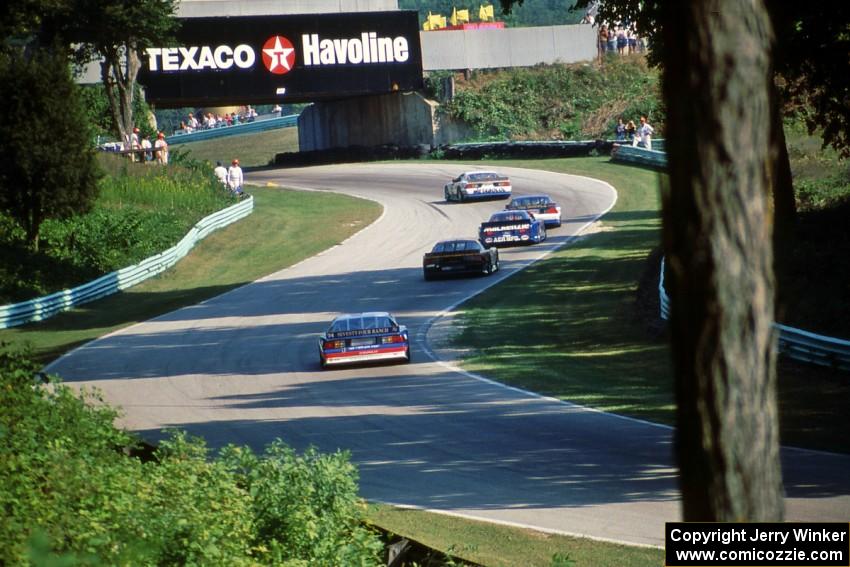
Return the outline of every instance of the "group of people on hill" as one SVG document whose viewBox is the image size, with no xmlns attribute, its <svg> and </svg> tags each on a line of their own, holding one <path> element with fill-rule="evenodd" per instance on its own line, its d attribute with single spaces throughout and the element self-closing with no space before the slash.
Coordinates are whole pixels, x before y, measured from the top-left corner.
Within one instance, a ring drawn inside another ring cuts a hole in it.
<svg viewBox="0 0 850 567">
<path fill-rule="evenodd" d="M 225 168 L 221 161 L 217 161 L 214 173 L 219 182 L 234 195 L 240 198 L 244 196 L 243 186 L 244 180 L 243 172 L 240 166 L 238 159 L 233 159 L 229 168 Z"/>
<path fill-rule="evenodd" d="M 618 142 L 628 142 L 635 146 L 641 145 L 645 148 L 651 150 L 652 148 L 652 136 L 654 133 L 654 128 L 650 125 L 646 116 L 641 116 L 639 120 L 640 124 L 636 125 L 634 121 L 630 120 L 626 123 L 622 117 L 618 118 L 618 122 L 615 128 L 615 140 Z"/>
<path fill-rule="evenodd" d="M 606 53 L 616 53 L 620 55 L 643 52 L 646 48 L 642 38 L 637 33 L 636 26 L 619 24 L 615 25 L 608 25 L 603 23 L 599 27 L 597 33 L 597 38 L 598 55 L 600 60 L 604 57 Z"/>
<path fill-rule="evenodd" d="M 129 156 L 132 161 L 138 161 L 146 163 L 155 162 L 164 165 L 168 165 L 168 146 L 163 132 L 158 132 L 155 142 L 151 143 L 149 135 L 141 133 L 139 127 L 134 127 L 122 149 L 126 150 L 130 150 Z"/>
<path fill-rule="evenodd" d="M 180 132 L 185 133 L 190 133 L 194 131 L 234 125 L 251 122 L 255 121 L 258 115 L 256 110 L 250 104 L 239 111 L 239 113 L 235 112 L 222 114 L 215 114 L 211 112 L 205 113 L 199 112 L 197 117 L 195 114 L 189 113 L 186 120 L 180 122 Z"/>
</svg>

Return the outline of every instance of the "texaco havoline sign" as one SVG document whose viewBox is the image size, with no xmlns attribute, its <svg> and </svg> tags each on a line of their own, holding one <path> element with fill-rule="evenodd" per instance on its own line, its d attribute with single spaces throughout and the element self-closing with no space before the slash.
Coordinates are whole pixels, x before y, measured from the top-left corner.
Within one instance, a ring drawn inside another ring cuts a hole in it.
<svg viewBox="0 0 850 567">
<path fill-rule="evenodd" d="M 420 88 L 422 80 L 421 55 L 416 11 L 394 11 L 341 14 L 183 19 L 176 45 L 150 47 L 143 52 L 139 82 L 145 87 L 147 101 L 163 106 L 289 102 L 309 101 Z"/>
</svg>

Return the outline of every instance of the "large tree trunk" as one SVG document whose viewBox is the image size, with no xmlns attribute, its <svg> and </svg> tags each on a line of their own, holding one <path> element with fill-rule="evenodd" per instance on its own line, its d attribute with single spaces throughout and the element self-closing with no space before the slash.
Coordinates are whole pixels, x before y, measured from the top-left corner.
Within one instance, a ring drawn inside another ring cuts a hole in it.
<svg viewBox="0 0 850 567">
<path fill-rule="evenodd" d="M 677 449 L 685 521 L 775 521 L 783 518 L 782 484 L 779 463 L 775 374 L 774 299 L 772 228 L 769 201 L 773 171 L 770 146 L 771 33 L 768 15 L 761 0 L 669 0 L 664 7 L 664 91 L 668 112 L 670 186 L 663 193 L 664 240 L 672 282 L 672 333 L 677 405 Z"/>
<path fill-rule="evenodd" d="M 134 125 L 133 107 L 136 79 L 141 66 L 141 62 L 135 44 L 129 44 L 122 49 L 112 49 L 102 54 L 104 58 L 101 64 L 101 74 L 113 119 L 118 129 L 118 135 L 126 145 L 129 141 Z"/>
</svg>

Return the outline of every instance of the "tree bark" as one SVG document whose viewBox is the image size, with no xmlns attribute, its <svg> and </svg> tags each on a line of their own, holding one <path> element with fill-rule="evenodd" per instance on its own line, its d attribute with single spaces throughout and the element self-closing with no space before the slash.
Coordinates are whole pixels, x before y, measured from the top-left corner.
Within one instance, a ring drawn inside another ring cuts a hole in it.
<svg viewBox="0 0 850 567">
<path fill-rule="evenodd" d="M 664 55 L 664 93 L 668 111 L 669 186 L 663 190 L 664 241 L 671 278 L 672 315 L 671 322 L 677 406 L 676 449 L 680 468 L 684 520 L 689 521 L 780 521 L 783 516 L 782 486 L 779 462 L 775 359 L 772 229 L 769 200 L 774 172 L 771 161 L 770 52 L 772 36 L 768 15 L 761 0 L 668 0 L 663 10 Z"/>
<path fill-rule="evenodd" d="M 101 53 L 103 60 L 101 64 L 101 75 L 112 114 L 120 139 L 127 144 L 134 127 L 133 105 L 136 81 L 141 65 L 141 61 L 135 44 L 129 42 L 122 50 L 116 49 L 110 49 Z"/>
</svg>

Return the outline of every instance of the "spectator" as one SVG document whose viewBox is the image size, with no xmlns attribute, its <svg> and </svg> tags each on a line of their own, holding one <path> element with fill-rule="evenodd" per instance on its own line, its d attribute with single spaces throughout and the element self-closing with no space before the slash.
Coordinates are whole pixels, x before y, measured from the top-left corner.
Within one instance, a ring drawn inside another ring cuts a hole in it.
<svg viewBox="0 0 850 567">
<path fill-rule="evenodd" d="M 617 44 L 617 51 L 619 55 L 624 55 L 626 48 L 628 45 L 628 40 L 626 35 L 626 31 L 625 27 L 618 27 L 617 35 L 616 40 Z"/>
<path fill-rule="evenodd" d="M 626 126 L 626 140 L 631 141 L 635 140 L 637 128 L 633 120 L 629 120 Z"/>
<path fill-rule="evenodd" d="M 129 154 L 131 161 L 140 161 L 140 156 L 136 153 L 140 148 L 139 131 L 140 133 L 139 127 L 134 127 L 130 133 L 128 142 L 127 149 L 131 150 Z"/>
<path fill-rule="evenodd" d="M 273 115 L 274 114 L 278 117 L 280 117 L 282 113 L 282 108 L 279 104 L 275 104 L 275 105 L 272 110 Z"/>
<path fill-rule="evenodd" d="M 653 127 L 648 122 L 646 116 L 641 116 L 640 121 L 641 125 L 638 127 L 637 136 L 633 142 L 633 146 L 637 146 L 639 140 L 647 150 L 651 150 L 652 148 L 651 137 L 654 132 Z"/>
<path fill-rule="evenodd" d="M 617 35 L 619 30 L 619 26 L 617 26 L 610 30 L 609 31 L 607 41 L 607 50 L 610 54 L 616 52 L 617 44 Z"/>
<path fill-rule="evenodd" d="M 197 119 L 193 114 L 189 114 L 188 119 L 189 117 L 188 127 L 189 125 L 188 132 L 191 132 L 198 129 L 200 125 Z"/>
<path fill-rule="evenodd" d="M 157 139 L 154 144 L 155 152 L 154 151 L 156 162 L 164 165 L 168 165 L 168 145 L 165 140 L 164 132 L 158 132 Z"/>
<path fill-rule="evenodd" d="M 228 186 L 228 171 L 223 165 L 221 161 L 217 161 L 217 165 L 214 171 L 215 176 L 222 184 L 226 189 Z"/>
<path fill-rule="evenodd" d="M 628 49 L 628 53 L 632 54 L 637 53 L 637 37 L 635 29 L 633 24 L 627 31 Z"/>
<path fill-rule="evenodd" d="M 598 55 L 601 63 L 607 49 L 608 31 L 607 27 L 604 23 L 600 28 L 598 34 Z"/>
<path fill-rule="evenodd" d="M 626 126 L 624 122 L 622 117 L 620 117 L 617 124 L 615 128 L 615 135 L 616 141 L 626 141 Z"/>
<path fill-rule="evenodd" d="M 241 197 L 243 193 L 243 181 L 244 181 L 242 169 L 239 165 L 239 159 L 233 159 L 231 167 L 228 170 L 228 185 L 233 194 Z"/>
<path fill-rule="evenodd" d="M 237 125 L 240 123 L 239 116 L 236 112 L 233 112 L 232 115 L 232 123 L 233 125 Z"/>
<path fill-rule="evenodd" d="M 151 151 L 152 145 L 150 141 L 149 137 L 146 133 L 142 138 L 140 145 L 143 150 L 145 150 L 143 154 L 143 159 L 146 163 L 151 161 L 153 157 Z"/>
</svg>

